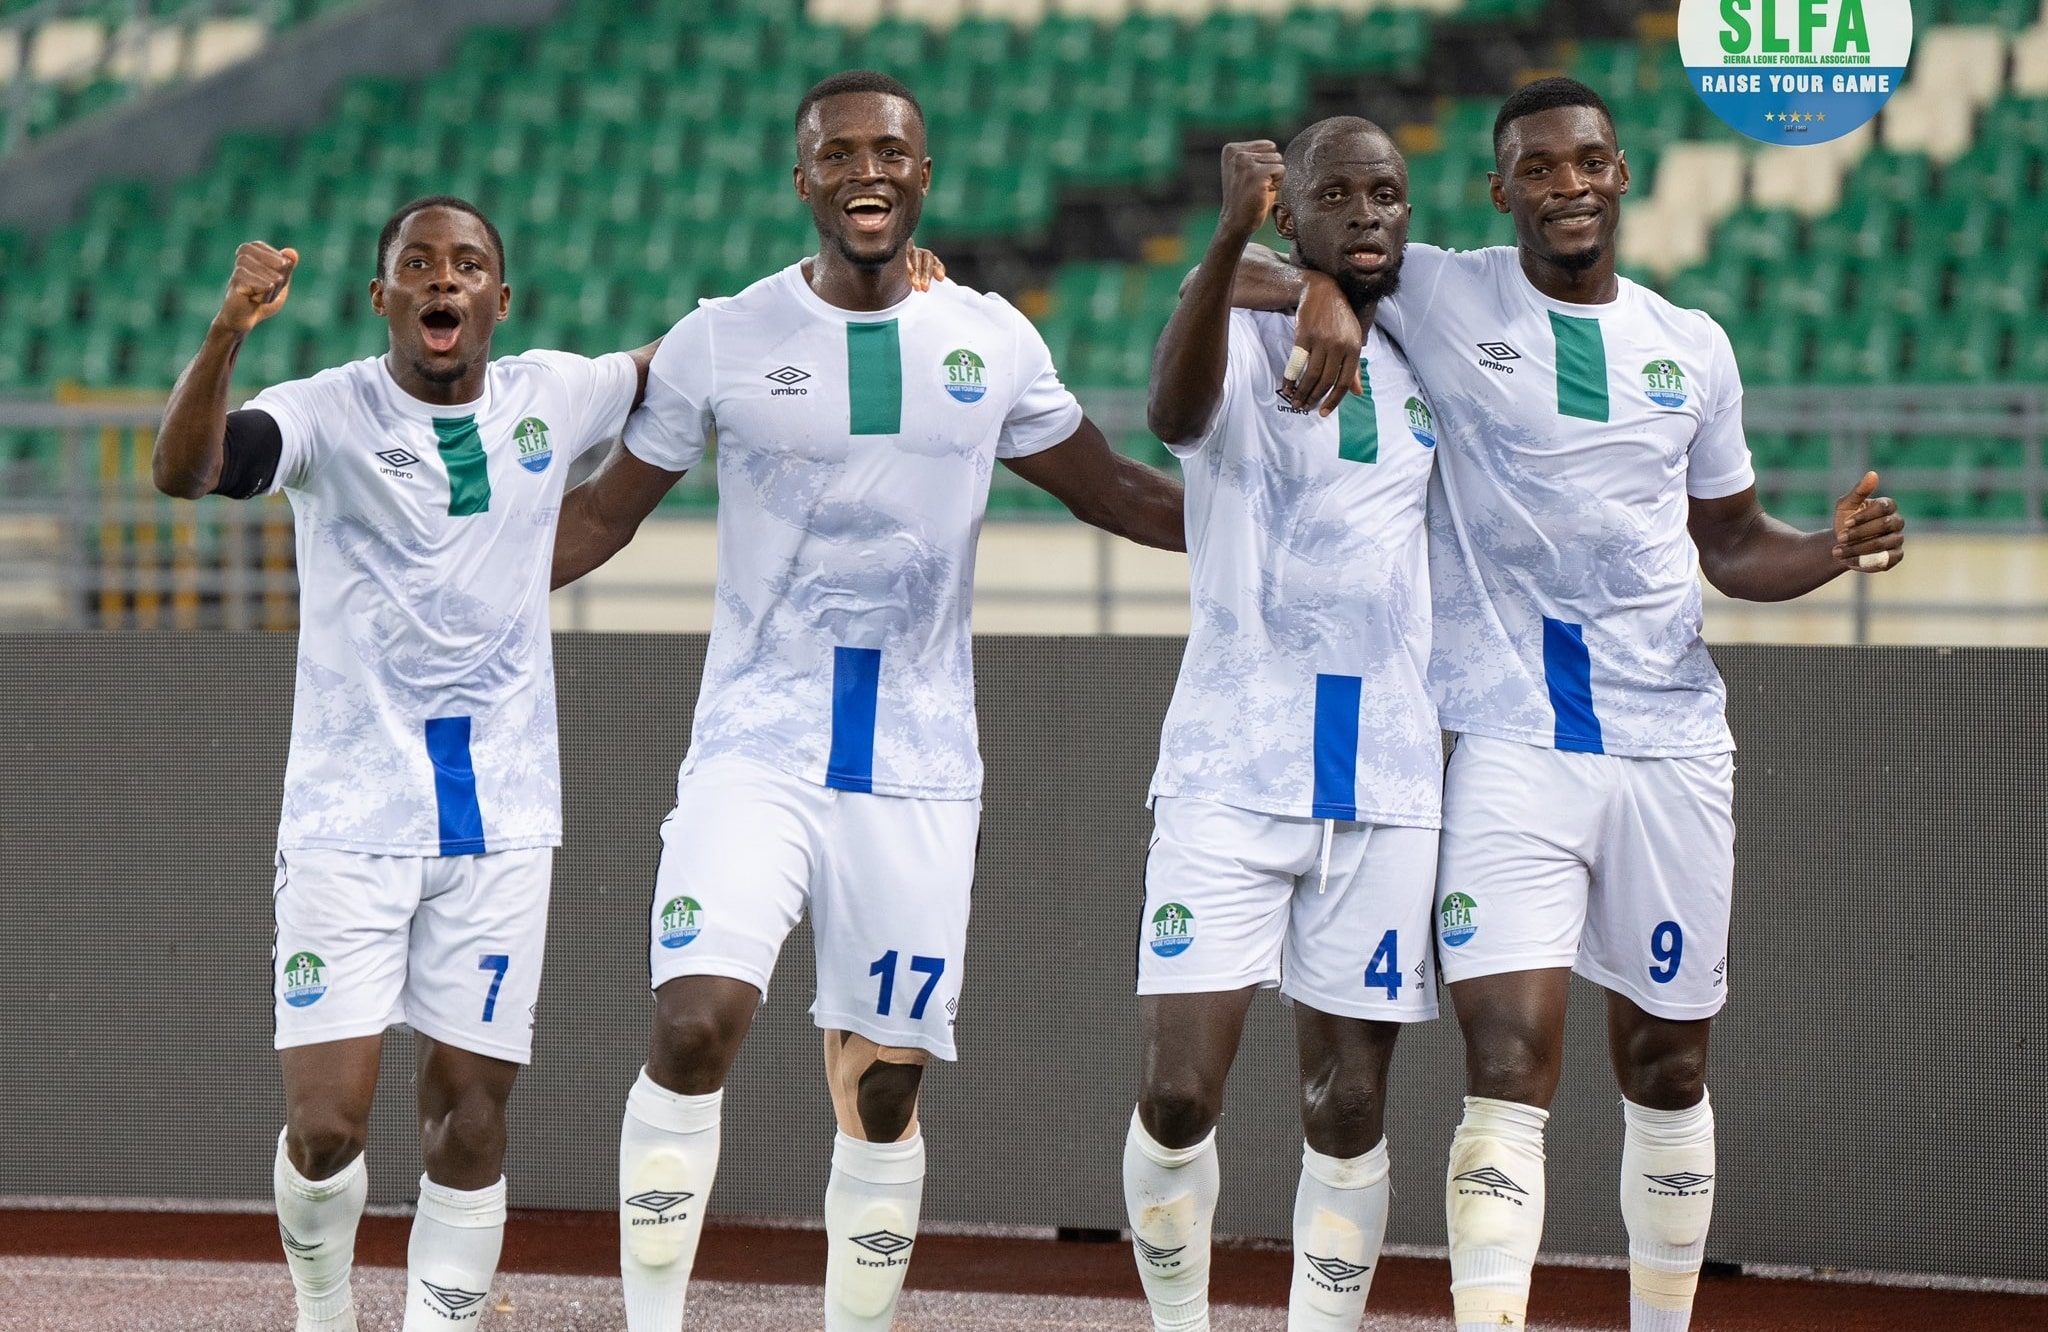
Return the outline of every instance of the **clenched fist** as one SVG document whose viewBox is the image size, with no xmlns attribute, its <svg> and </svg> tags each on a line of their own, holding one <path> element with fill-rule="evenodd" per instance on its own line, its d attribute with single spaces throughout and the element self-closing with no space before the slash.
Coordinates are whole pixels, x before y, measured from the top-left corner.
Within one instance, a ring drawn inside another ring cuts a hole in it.
<svg viewBox="0 0 2048 1332">
<path fill-rule="evenodd" d="M 280 250 L 262 242 L 244 242 L 237 250 L 235 266 L 216 324 L 234 333 L 245 334 L 281 309 L 286 300 L 292 273 L 298 260 L 298 253 L 290 247 Z"/>
<path fill-rule="evenodd" d="M 1223 204 L 1218 230 L 1219 235 L 1247 242 L 1270 214 L 1285 174 L 1284 159 L 1276 143 L 1265 140 L 1226 144 L 1222 151 Z"/>
</svg>

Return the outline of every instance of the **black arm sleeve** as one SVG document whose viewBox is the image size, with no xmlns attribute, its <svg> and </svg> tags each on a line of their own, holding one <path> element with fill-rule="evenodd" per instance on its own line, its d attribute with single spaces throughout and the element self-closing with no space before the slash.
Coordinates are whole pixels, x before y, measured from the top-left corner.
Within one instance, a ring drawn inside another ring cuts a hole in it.
<svg viewBox="0 0 2048 1332">
<path fill-rule="evenodd" d="M 283 445 L 281 431 L 274 418 L 262 410 L 240 410 L 227 413 L 223 468 L 213 492 L 235 499 L 246 499 L 266 493 L 271 488 L 281 461 Z"/>
</svg>

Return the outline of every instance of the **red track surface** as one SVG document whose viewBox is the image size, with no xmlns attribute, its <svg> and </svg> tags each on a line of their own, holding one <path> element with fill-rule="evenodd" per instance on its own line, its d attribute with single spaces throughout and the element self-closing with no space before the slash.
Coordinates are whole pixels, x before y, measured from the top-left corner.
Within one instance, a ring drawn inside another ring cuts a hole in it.
<svg viewBox="0 0 2048 1332">
<path fill-rule="evenodd" d="M 1943 1332 L 2048 1328 L 2048 1297 L 1711 1276 L 1702 1285 L 1694 1332 L 1880 1332 L 1938 1327 Z M 275 1223 L 269 1215 L 0 1210 L 0 1255 L 281 1262 Z M 1125 1245 L 931 1235 L 920 1238 L 909 1285 L 936 1290 L 1141 1298 L 1132 1261 Z M 617 1220 L 607 1212 L 513 1212 L 501 1263 L 509 1271 L 601 1276 L 616 1272 Z M 707 1280 L 821 1284 L 825 1268 L 821 1232 L 714 1224 L 706 1232 L 695 1273 Z M 1543 1267 L 1538 1274 L 1530 1312 L 1534 1323 L 1625 1327 L 1626 1277 L 1620 1271 Z M 1219 1303 L 1283 1305 L 1289 1276 L 1289 1255 L 1272 1250 L 1223 1250 L 1217 1255 L 1212 1294 Z M 1450 1315 L 1447 1263 L 1388 1257 L 1373 1285 L 1373 1308 L 1390 1313 Z M 366 1265 L 403 1266 L 410 1221 L 404 1218 L 365 1217 L 358 1236 L 358 1261 Z"/>
</svg>

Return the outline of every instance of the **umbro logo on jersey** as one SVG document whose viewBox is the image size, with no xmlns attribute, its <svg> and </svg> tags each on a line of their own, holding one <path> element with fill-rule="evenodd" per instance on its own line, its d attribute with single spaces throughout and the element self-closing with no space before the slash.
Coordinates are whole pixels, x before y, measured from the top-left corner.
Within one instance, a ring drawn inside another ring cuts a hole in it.
<svg viewBox="0 0 2048 1332">
<path fill-rule="evenodd" d="M 643 1192 L 623 1199 L 627 1205 L 645 1210 L 661 1220 L 680 1220 L 684 1217 L 669 1218 L 667 1214 L 693 1198 L 695 1194 L 688 1192 L 656 1191 Z M 635 1225 L 654 1224 L 659 1222 L 636 1217 L 632 1219 Z"/>
<path fill-rule="evenodd" d="M 1370 1270 L 1369 1266 L 1350 1262 L 1336 1257 L 1323 1257 L 1304 1253 L 1305 1260 L 1335 1288 L 1362 1276 Z"/>
<path fill-rule="evenodd" d="M 470 1292 L 451 1286 L 442 1286 L 423 1280 L 422 1284 L 433 1299 L 439 1303 L 447 1314 L 459 1318 L 482 1301 L 487 1292 Z"/>
<path fill-rule="evenodd" d="M 1644 1175 L 1650 1183 L 1661 1187 L 1652 1189 L 1651 1193 L 1665 1196 L 1684 1197 L 1696 1196 L 1706 1191 L 1705 1186 L 1711 1183 L 1713 1176 L 1688 1171 L 1665 1175 Z"/>
<path fill-rule="evenodd" d="M 1522 1205 L 1522 1198 L 1527 1196 L 1525 1189 L 1496 1167 L 1489 1166 L 1462 1173 L 1454 1177 L 1454 1182 L 1476 1186 L 1471 1189 L 1460 1191 L 1481 1196 L 1488 1196 Z"/>
<path fill-rule="evenodd" d="M 1520 359 L 1520 354 L 1508 344 L 1498 341 L 1476 343 L 1481 355 L 1478 365 L 1510 375 L 1514 373 L 1514 369 L 1503 362 Z"/>
<path fill-rule="evenodd" d="M 792 366 L 785 366 L 767 373 L 764 377 L 780 386 L 770 391 L 771 396 L 801 396 L 806 394 L 808 390 L 796 386 L 811 377 L 809 373 Z"/>
<path fill-rule="evenodd" d="M 1287 399 L 1287 393 L 1285 388 L 1281 386 L 1276 386 L 1275 392 L 1279 399 L 1278 408 L 1283 413 L 1307 416 L 1312 414 L 1311 409 L 1294 407 Z"/>
<path fill-rule="evenodd" d="M 1184 1252 L 1186 1245 L 1168 1249 L 1153 1245 L 1138 1236 L 1134 1235 L 1133 1240 L 1134 1247 L 1142 1259 L 1155 1265 L 1165 1267 L 1176 1267 L 1180 1265 L 1177 1261 L 1171 1261 Z"/>
<path fill-rule="evenodd" d="M 379 452 L 375 456 L 385 465 L 379 469 L 383 474 L 403 479 L 412 479 L 415 474 L 408 470 L 420 462 L 417 456 L 402 448 L 394 448 Z"/>
</svg>

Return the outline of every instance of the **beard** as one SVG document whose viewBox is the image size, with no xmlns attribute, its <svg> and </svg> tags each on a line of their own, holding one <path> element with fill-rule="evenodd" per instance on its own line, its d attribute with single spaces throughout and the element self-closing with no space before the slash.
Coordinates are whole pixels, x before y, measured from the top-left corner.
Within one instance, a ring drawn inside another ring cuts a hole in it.
<svg viewBox="0 0 2048 1332">
<path fill-rule="evenodd" d="M 414 370 L 425 382 L 436 384 L 445 384 L 457 382 L 471 371 L 471 363 L 465 360 L 451 365 L 435 366 L 416 358 L 414 362 Z"/>
<path fill-rule="evenodd" d="M 1396 262 L 1389 270 L 1370 274 L 1354 272 L 1345 265 L 1330 273 L 1354 308 L 1377 302 L 1393 295 L 1398 288 L 1401 275 L 1399 257 L 1395 256 Z"/>
<path fill-rule="evenodd" d="M 879 271 L 895 261 L 908 243 L 908 235 L 884 252 L 859 253 L 855 251 L 848 236 L 843 232 L 832 233 L 832 243 L 843 259 L 856 268 L 871 271 Z"/>
<path fill-rule="evenodd" d="M 1574 253 L 1553 255 L 1550 260 L 1559 268 L 1567 272 L 1578 273 L 1587 271 L 1599 264 L 1604 256 L 1605 250 L 1604 245 L 1597 243 L 1584 250 Z"/>
</svg>

